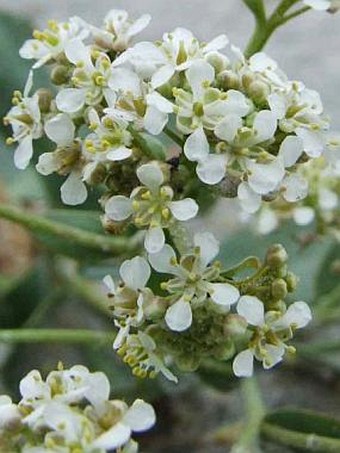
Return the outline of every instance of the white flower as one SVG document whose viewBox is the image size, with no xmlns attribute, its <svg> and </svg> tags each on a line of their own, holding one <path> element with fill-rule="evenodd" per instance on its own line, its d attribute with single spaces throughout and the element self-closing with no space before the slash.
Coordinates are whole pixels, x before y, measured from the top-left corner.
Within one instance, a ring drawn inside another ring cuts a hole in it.
<svg viewBox="0 0 340 453">
<path fill-rule="evenodd" d="M 5 123 L 11 125 L 13 132 L 13 136 L 6 141 L 10 144 L 19 143 L 14 154 L 14 160 L 15 166 L 19 169 L 24 169 L 28 166 L 33 154 L 33 140 L 40 138 L 43 133 L 43 129 L 41 119 L 41 114 L 39 106 L 39 96 L 36 92 L 31 98 L 29 94 L 33 85 L 33 73 L 32 70 L 29 74 L 24 91 L 23 96 L 18 93 L 16 97 L 14 97 L 15 106 L 9 111 L 4 119 Z"/>
<path fill-rule="evenodd" d="M 82 204 L 87 198 L 87 189 L 82 179 L 82 175 L 79 164 L 80 151 L 77 150 L 78 145 L 72 146 L 74 142 L 75 126 L 70 116 L 65 113 L 60 113 L 47 121 L 44 126 L 46 135 L 57 144 L 57 150 L 53 152 L 40 154 L 36 168 L 39 173 L 45 176 L 61 170 L 63 174 L 70 173 L 60 188 L 62 202 L 68 205 L 75 205 Z M 58 149 L 65 149 L 64 153 L 59 154 Z M 70 161 L 69 165 L 64 163 Z"/>
<path fill-rule="evenodd" d="M 74 87 L 67 87 L 58 92 L 56 99 L 57 106 L 60 111 L 68 113 L 74 113 L 80 111 L 85 105 L 89 105 L 93 106 L 99 104 L 103 98 L 109 99 L 110 95 L 109 82 L 111 75 L 111 62 L 108 56 L 103 52 L 97 52 L 95 55 L 95 62 L 92 61 L 93 54 L 90 46 L 85 46 L 83 42 L 78 39 L 74 39 L 65 45 L 65 54 L 68 60 L 76 67 L 73 73 L 72 80 Z"/>
<path fill-rule="evenodd" d="M 13 403 L 11 398 L 6 395 L 0 395 L 0 432 L 20 422 L 22 418 L 22 416 L 16 404 Z"/>
<path fill-rule="evenodd" d="M 137 169 L 137 176 L 142 185 L 132 191 L 130 198 L 121 195 L 113 196 L 106 202 L 105 211 L 108 217 L 115 221 L 123 221 L 134 215 L 134 221 L 136 225 L 141 227 L 148 226 L 148 230 L 146 234 L 144 243 L 146 250 L 150 253 L 158 252 L 163 246 L 165 242 L 163 228 L 167 228 L 173 220 L 186 221 L 196 216 L 198 209 L 197 203 L 192 198 L 187 198 L 177 201 L 172 201 L 174 195 L 170 186 L 164 186 L 164 177 L 162 172 L 157 164 L 152 163 L 143 165 Z"/>
<path fill-rule="evenodd" d="M 280 337 L 281 332 L 289 331 L 305 327 L 312 319 L 310 308 L 305 302 L 299 301 L 290 305 L 284 314 L 270 311 L 265 314 L 264 303 L 254 296 L 242 296 L 239 300 L 237 307 L 238 314 L 245 318 L 249 325 L 256 327 L 253 339 L 251 339 L 249 348 L 239 353 L 235 358 L 233 364 L 233 369 L 236 376 L 250 377 L 253 372 L 253 364 L 254 356 L 257 360 L 262 361 L 264 369 L 271 368 L 281 361 L 287 347 L 284 342 Z M 292 336 L 291 332 L 288 338 Z"/>
<path fill-rule="evenodd" d="M 190 31 L 183 28 L 177 28 L 173 32 L 164 34 L 162 43 L 158 46 L 149 42 L 142 42 L 137 44 L 119 57 L 114 64 L 116 65 L 124 63 L 128 61 L 132 63 L 136 70 L 142 76 L 148 74 L 151 79 L 151 86 L 155 89 L 167 83 L 176 72 L 180 72 L 185 70 L 191 65 L 193 61 L 202 59 L 211 52 L 220 50 L 227 45 L 229 39 L 224 35 L 220 35 L 209 43 L 201 46 L 197 40 Z"/>
<path fill-rule="evenodd" d="M 120 273 L 124 286 L 116 286 L 111 278 L 108 274 L 103 281 L 108 291 L 110 296 L 114 296 L 113 303 L 115 318 L 124 318 L 124 327 L 118 323 L 116 324 L 120 329 L 114 343 L 114 349 L 120 348 L 129 333 L 131 326 L 138 327 L 144 319 L 143 306 L 146 286 L 151 274 L 150 266 L 144 258 L 138 256 L 132 259 L 124 261 L 120 268 Z"/>
<path fill-rule="evenodd" d="M 32 68 L 38 68 L 53 59 L 56 59 L 59 55 L 65 51 L 65 48 L 69 42 L 75 39 L 82 41 L 89 35 L 89 30 L 84 21 L 76 17 L 72 17 L 68 22 L 62 23 L 58 23 L 54 21 L 50 21 L 47 29 L 42 32 L 37 31 L 32 35 L 37 39 L 31 39 L 26 41 L 20 50 L 20 57 L 27 59 L 34 59 L 37 61 Z"/>
<path fill-rule="evenodd" d="M 121 10 L 115 10 L 115 9 L 108 12 L 104 19 L 104 29 L 91 26 L 91 31 L 95 40 L 96 44 L 105 49 L 111 49 L 117 52 L 120 52 L 128 48 L 132 39 L 133 38 L 147 27 L 151 19 L 150 14 L 144 14 L 136 20 L 129 19 L 127 11 Z"/>
<path fill-rule="evenodd" d="M 165 316 L 165 320 L 168 326 L 171 330 L 180 332 L 186 330 L 191 326 L 193 319 L 193 314 L 192 309 L 207 302 L 208 296 L 216 305 L 225 309 L 229 309 L 232 304 L 236 303 L 239 297 L 239 292 L 237 288 L 229 283 L 219 282 L 212 282 L 219 279 L 219 270 L 217 266 L 211 266 L 210 263 L 217 255 L 219 251 L 219 244 L 211 233 L 201 233 L 194 236 L 195 251 L 192 255 L 184 256 L 178 264 L 175 252 L 167 243 L 158 253 L 149 255 L 149 261 L 152 266 L 157 272 L 175 275 L 175 278 L 170 280 L 163 285 L 170 293 L 174 294 L 174 302 L 168 309 Z"/>
</svg>

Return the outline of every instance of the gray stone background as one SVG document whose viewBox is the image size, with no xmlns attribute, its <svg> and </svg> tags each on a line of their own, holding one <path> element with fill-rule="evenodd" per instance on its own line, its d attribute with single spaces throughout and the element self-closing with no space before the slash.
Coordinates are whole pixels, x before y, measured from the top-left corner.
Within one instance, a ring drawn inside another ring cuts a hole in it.
<svg viewBox="0 0 340 453">
<path fill-rule="evenodd" d="M 234 44 L 243 47 L 252 29 L 252 17 L 246 10 L 241 0 L 84 0 L 0 0 L 0 8 L 30 18 L 37 26 L 43 26 L 47 19 L 52 18 L 63 20 L 76 14 L 93 23 L 100 24 L 103 16 L 110 8 L 124 8 L 136 17 L 142 13 L 149 12 L 153 19 L 148 29 L 143 32 L 142 39 L 152 39 L 160 37 L 164 31 L 169 31 L 177 26 L 187 27 L 201 39 L 208 40 L 221 33 L 226 33 Z M 291 78 L 303 80 L 308 85 L 321 93 L 326 109 L 331 115 L 336 129 L 340 129 L 340 13 L 335 15 L 313 11 L 295 20 L 280 30 L 272 39 L 267 48 L 267 52 L 276 59 Z M 277 4 L 279 0 L 265 0 L 269 7 Z"/>
</svg>

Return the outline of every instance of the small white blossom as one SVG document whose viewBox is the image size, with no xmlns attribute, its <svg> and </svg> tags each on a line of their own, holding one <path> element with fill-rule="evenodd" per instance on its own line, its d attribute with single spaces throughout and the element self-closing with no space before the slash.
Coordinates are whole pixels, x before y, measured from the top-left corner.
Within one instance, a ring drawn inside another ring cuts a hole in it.
<svg viewBox="0 0 340 453">
<path fill-rule="evenodd" d="M 164 185 L 164 177 L 163 173 L 157 164 L 151 163 L 143 165 L 137 169 L 137 175 L 142 185 L 132 191 L 130 198 L 120 195 L 113 196 L 105 203 L 105 211 L 108 217 L 115 221 L 122 221 L 127 219 L 132 216 L 135 224 L 141 227 L 147 226 L 148 230 L 146 234 L 144 244 L 147 251 L 151 253 L 155 253 L 162 249 L 165 242 L 165 237 L 163 232 L 163 228 L 167 228 L 173 220 L 186 221 L 196 216 L 198 209 L 197 203 L 192 198 L 186 198 L 182 200 L 172 201 L 173 197 L 173 191 L 170 186 Z"/>
<path fill-rule="evenodd" d="M 254 357 L 258 360 L 262 362 L 265 369 L 271 368 L 281 361 L 286 350 L 285 340 L 291 338 L 293 330 L 305 327 L 311 320 L 311 312 L 309 307 L 305 302 L 299 301 L 290 305 L 285 313 L 271 311 L 265 312 L 264 303 L 255 296 L 242 296 L 239 301 L 237 307 L 237 312 L 252 326 L 256 328 L 253 338 L 250 341 L 249 348 L 239 353 L 235 358 L 233 364 L 233 369 L 236 376 L 250 377 L 253 373 L 253 363 Z"/>
<path fill-rule="evenodd" d="M 84 21 L 76 17 L 72 17 L 68 22 L 62 23 L 58 23 L 54 21 L 49 21 L 48 28 L 42 32 L 38 31 L 34 32 L 33 36 L 35 39 L 27 40 L 20 50 L 20 57 L 27 59 L 35 59 L 37 61 L 32 68 L 38 68 L 51 60 L 56 58 L 65 51 L 67 44 L 75 39 L 82 41 L 89 35 L 89 30 Z"/>
<path fill-rule="evenodd" d="M 169 292 L 174 294 L 175 298 L 174 302 L 168 309 L 165 315 L 165 320 L 168 326 L 171 330 L 180 332 L 186 330 L 191 326 L 193 319 L 192 309 L 205 303 L 208 297 L 218 306 L 229 309 L 232 304 L 236 303 L 239 297 L 239 292 L 236 287 L 228 283 L 211 282 L 219 278 L 219 267 L 210 265 L 219 252 L 219 244 L 211 233 L 201 233 L 194 236 L 195 254 L 184 256 L 178 264 L 175 252 L 167 243 L 158 253 L 149 255 L 149 260 L 152 266 L 157 272 L 175 275 L 175 278 L 167 282 L 164 286 Z"/>
<path fill-rule="evenodd" d="M 31 98 L 29 95 L 33 85 L 33 74 L 31 70 L 28 77 L 23 94 L 24 95 L 17 93 L 17 95 L 14 99 L 15 105 L 7 114 L 4 120 L 6 124 L 11 125 L 13 132 L 13 136 L 6 141 L 9 143 L 19 143 L 14 154 L 14 160 L 15 166 L 19 169 L 24 169 L 28 166 L 33 154 L 33 140 L 40 138 L 43 134 L 43 129 L 40 109 L 39 106 L 39 96 L 36 92 Z"/>
<path fill-rule="evenodd" d="M 132 39 L 147 27 L 150 22 L 151 18 L 150 14 L 145 14 L 135 20 L 131 20 L 125 10 L 115 10 L 115 9 L 108 12 L 104 19 L 104 28 L 100 28 L 91 26 L 91 32 L 97 45 L 104 49 L 113 50 L 117 52 L 121 52 L 128 48 Z"/>
</svg>

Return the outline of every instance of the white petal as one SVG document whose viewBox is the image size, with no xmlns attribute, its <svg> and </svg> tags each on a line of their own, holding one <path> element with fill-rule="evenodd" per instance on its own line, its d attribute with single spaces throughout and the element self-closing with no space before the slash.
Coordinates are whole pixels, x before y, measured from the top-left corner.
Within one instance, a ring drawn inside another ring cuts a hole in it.
<svg viewBox="0 0 340 453">
<path fill-rule="evenodd" d="M 75 126 L 71 118 L 66 113 L 61 113 L 46 122 L 44 128 L 47 136 L 54 142 L 59 146 L 67 146 L 73 141 L 74 137 L 75 130 Z"/>
<path fill-rule="evenodd" d="M 268 102 L 271 110 L 276 117 L 277 119 L 281 119 L 285 117 L 287 108 L 286 101 L 284 96 L 277 93 L 273 93 L 268 96 Z"/>
<path fill-rule="evenodd" d="M 146 97 L 147 104 L 155 107 L 160 111 L 166 113 L 172 113 L 174 108 L 174 105 L 169 101 L 158 93 L 154 92 L 149 94 Z"/>
<path fill-rule="evenodd" d="M 229 307 L 231 305 L 237 302 L 240 296 L 238 289 L 234 286 L 230 284 L 226 283 L 214 283 L 209 286 L 214 291 L 209 292 L 211 299 L 216 303 L 220 305 Z"/>
<path fill-rule="evenodd" d="M 114 196 L 109 199 L 105 205 L 105 211 L 108 217 L 116 221 L 121 221 L 127 219 L 133 213 L 132 202 L 129 198 L 121 195 L 117 195 L 119 196 Z"/>
<path fill-rule="evenodd" d="M 133 432 L 142 432 L 147 430 L 151 428 L 155 424 L 156 420 L 156 416 L 153 407 L 149 404 L 140 399 L 137 399 L 128 410 L 124 416 L 122 422 L 130 427 Z"/>
<path fill-rule="evenodd" d="M 85 392 L 84 397 L 95 407 L 100 406 L 103 402 L 108 400 L 110 395 L 110 383 L 106 375 L 102 372 L 96 372 L 94 373 L 90 373 L 88 377 L 86 382 L 89 387 Z"/>
<path fill-rule="evenodd" d="M 219 251 L 219 243 L 211 232 L 204 232 L 195 234 L 194 239 L 194 245 L 200 249 L 200 261 L 202 269 L 206 268 L 209 263 L 218 255 Z"/>
<path fill-rule="evenodd" d="M 203 160 L 208 156 L 209 152 L 209 144 L 203 129 L 202 127 L 199 127 L 188 137 L 185 143 L 184 148 L 184 152 L 187 158 L 191 161 L 195 161 L 197 162 Z"/>
<path fill-rule="evenodd" d="M 266 235 L 272 232 L 278 227 L 279 223 L 277 215 L 275 212 L 269 209 L 263 209 L 260 213 L 258 218 L 257 229 L 258 233 Z"/>
<path fill-rule="evenodd" d="M 319 157 L 322 153 L 324 149 L 325 145 L 325 141 L 324 134 L 318 131 L 313 131 L 303 128 L 296 129 L 296 133 L 303 141 L 304 150 L 308 156 L 314 158 Z"/>
<path fill-rule="evenodd" d="M 252 190 L 247 182 L 242 182 L 238 187 L 237 192 L 240 203 L 243 209 L 247 212 L 251 214 L 255 213 L 260 207 L 262 199 L 261 195 L 258 194 Z"/>
<path fill-rule="evenodd" d="M 131 430 L 128 425 L 121 423 L 117 423 L 111 428 L 107 431 L 102 434 L 93 442 L 91 446 L 95 448 L 108 450 L 112 450 L 118 448 L 122 446 L 129 441 L 131 434 Z"/>
<path fill-rule="evenodd" d="M 291 174 L 284 179 L 282 184 L 285 189 L 283 193 L 284 199 L 289 202 L 295 202 L 300 200 L 306 197 L 308 193 L 308 181 L 299 175 L 297 174 Z"/>
<path fill-rule="evenodd" d="M 196 170 L 198 176 L 201 181 L 209 185 L 213 185 L 219 183 L 224 178 L 226 170 L 226 156 L 217 154 L 211 154 L 204 160 L 198 163 Z"/>
<path fill-rule="evenodd" d="M 14 153 L 14 162 L 15 166 L 19 169 L 24 169 L 28 166 L 33 154 L 32 136 L 28 134 L 28 136 L 23 139 L 23 140 L 19 142 L 19 144 Z"/>
<path fill-rule="evenodd" d="M 116 68 L 112 70 L 110 78 L 108 82 L 108 86 L 115 91 L 121 91 L 124 93 L 129 92 L 137 96 L 141 94 L 141 81 L 136 73 L 126 68 Z"/>
<path fill-rule="evenodd" d="M 156 253 L 158 253 L 163 247 L 165 243 L 165 238 L 164 233 L 161 227 L 150 227 L 145 236 L 144 245 L 147 252 L 151 254 Z"/>
<path fill-rule="evenodd" d="M 211 41 L 205 46 L 203 48 L 204 53 L 208 53 L 208 52 L 220 50 L 224 48 L 228 45 L 229 41 L 228 37 L 224 34 L 222 34 L 218 36 Z"/>
<path fill-rule="evenodd" d="M 301 155 L 303 151 L 303 142 L 301 138 L 296 136 L 287 136 L 283 141 L 280 147 L 278 155 L 283 158 L 284 167 L 288 168 L 295 164 Z"/>
<path fill-rule="evenodd" d="M 167 244 L 165 244 L 163 248 L 158 252 L 154 254 L 149 254 L 148 258 L 151 265 L 157 272 L 164 273 L 176 274 L 176 267 L 172 263 L 177 261 L 175 252 L 172 247 Z"/>
<path fill-rule="evenodd" d="M 119 161 L 124 160 L 128 158 L 132 155 L 132 150 L 123 146 L 120 147 L 115 149 L 113 149 L 107 153 L 107 159 L 111 161 Z"/>
<path fill-rule="evenodd" d="M 63 202 L 68 205 L 78 205 L 83 203 L 87 198 L 87 190 L 85 185 L 81 179 L 81 175 L 76 172 L 71 172 L 61 187 L 60 192 L 61 190 L 61 198 Z"/>
<path fill-rule="evenodd" d="M 144 118 L 144 127 L 146 131 L 153 135 L 158 135 L 162 132 L 168 121 L 168 114 L 161 111 L 155 107 L 151 105 L 149 105 L 146 110 Z"/>
<path fill-rule="evenodd" d="M 39 173 L 45 176 L 49 175 L 58 170 L 60 166 L 60 165 L 56 156 L 54 152 L 50 152 L 48 153 L 44 153 L 39 156 L 38 164 L 37 162 L 36 168 Z"/>
<path fill-rule="evenodd" d="M 304 226 L 302 225 L 307 225 L 313 221 L 315 217 L 315 213 L 312 207 L 303 206 L 301 207 L 295 208 L 293 212 L 293 218 L 296 224 L 299 225 Z"/>
<path fill-rule="evenodd" d="M 84 89 L 70 88 L 66 88 L 59 92 L 56 97 L 56 102 L 57 106 L 60 111 L 68 113 L 72 113 L 76 112 L 81 109 L 84 105 L 85 101 L 86 92 Z"/>
<path fill-rule="evenodd" d="M 266 69 L 270 69 L 275 70 L 277 67 L 277 63 L 263 52 L 258 52 L 251 57 L 249 61 L 249 66 L 252 71 L 261 72 L 265 71 Z"/>
<path fill-rule="evenodd" d="M 197 205 L 196 201 L 190 198 L 187 198 L 179 201 L 169 202 L 168 206 L 171 212 L 176 219 L 181 221 L 185 221 L 195 217 L 199 209 L 198 205 Z"/>
<path fill-rule="evenodd" d="M 129 37 L 132 37 L 139 33 L 147 27 L 151 20 L 151 15 L 147 14 L 144 14 L 136 20 L 130 27 L 128 33 Z"/>
<path fill-rule="evenodd" d="M 137 256 L 132 259 L 124 261 L 120 268 L 120 275 L 126 286 L 137 291 L 139 289 L 143 289 L 150 277 L 151 272 L 150 267 L 146 260 L 141 257 Z"/>
<path fill-rule="evenodd" d="M 108 293 L 111 294 L 115 294 L 115 286 L 114 281 L 110 275 L 107 275 L 103 278 L 103 282 Z"/>
<path fill-rule="evenodd" d="M 74 39 L 66 43 L 65 48 L 65 54 L 68 60 L 75 65 L 79 63 L 85 64 L 85 67 L 92 69 L 93 67 L 91 59 L 91 53 L 90 48 L 85 46 L 83 42 L 79 39 Z"/>
<path fill-rule="evenodd" d="M 175 72 L 175 68 L 171 65 L 166 65 L 164 66 L 163 66 L 152 76 L 151 81 L 151 87 L 155 89 L 167 83 L 173 75 Z"/>
<path fill-rule="evenodd" d="M 237 311 L 239 315 L 245 318 L 248 323 L 254 326 L 263 326 L 265 321 L 264 316 L 264 307 L 263 302 L 254 296 L 246 296 L 241 297 L 237 305 Z"/>
<path fill-rule="evenodd" d="M 192 322 L 192 312 L 190 303 L 181 299 L 170 307 L 168 309 L 165 316 L 165 321 L 168 326 L 172 331 L 181 332 L 187 330 L 191 326 Z"/>
<path fill-rule="evenodd" d="M 186 72 L 186 76 L 189 83 L 192 89 L 194 97 L 194 100 L 199 100 L 202 96 L 204 91 L 203 82 L 212 82 L 215 77 L 215 73 L 214 69 L 210 64 L 203 60 L 198 60 L 194 61 Z"/>
<path fill-rule="evenodd" d="M 227 98 L 225 102 L 225 114 L 234 114 L 238 116 L 242 117 L 248 114 L 251 108 L 249 102 L 242 92 L 235 90 L 231 89 L 227 91 Z"/>
<path fill-rule="evenodd" d="M 247 165 L 251 173 L 248 179 L 249 186 L 257 193 L 261 195 L 267 194 L 272 191 L 276 189 L 280 183 L 285 173 L 283 165 L 280 159 L 276 159 L 268 164 L 258 164 L 251 161 L 248 161 Z"/>
<path fill-rule="evenodd" d="M 234 114 L 230 114 L 225 117 L 215 128 L 215 133 L 217 137 L 228 142 L 232 142 L 236 135 L 238 130 L 242 125 L 242 120 L 240 116 Z"/>
<path fill-rule="evenodd" d="M 141 166 L 137 169 L 137 176 L 141 183 L 148 188 L 153 191 L 157 190 L 164 182 L 164 177 L 162 172 L 159 166 L 156 164 L 149 163 L 151 164 L 145 164 Z"/>
<path fill-rule="evenodd" d="M 266 344 L 264 347 L 268 354 L 263 361 L 263 365 L 264 369 L 269 369 L 273 367 L 278 363 L 282 361 L 283 356 L 285 352 L 285 349 L 283 345 L 279 345 L 277 346 L 269 344 Z"/>
<path fill-rule="evenodd" d="M 273 137 L 275 133 L 277 126 L 277 119 L 275 115 L 271 111 L 267 110 L 261 110 L 256 116 L 254 120 L 253 128 L 254 128 L 257 134 L 256 139 L 256 143 L 260 143 L 269 139 Z"/>
<path fill-rule="evenodd" d="M 306 326 L 312 319 L 312 315 L 311 310 L 307 303 L 302 301 L 298 301 L 289 306 L 286 312 L 278 322 L 274 324 L 276 328 L 280 327 L 284 328 L 293 325 L 297 328 L 302 328 Z"/>
<path fill-rule="evenodd" d="M 337 193 L 333 191 L 325 188 L 321 188 L 319 191 L 319 204 L 321 209 L 324 210 L 332 210 L 336 208 L 338 204 L 338 198 Z"/>
<path fill-rule="evenodd" d="M 251 377 L 253 374 L 253 361 L 254 359 L 252 351 L 248 348 L 247 350 L 240 352 L 235 358 L 233 362 L 233 370 L 234 374 L 238 377 Z"/>
</svg>

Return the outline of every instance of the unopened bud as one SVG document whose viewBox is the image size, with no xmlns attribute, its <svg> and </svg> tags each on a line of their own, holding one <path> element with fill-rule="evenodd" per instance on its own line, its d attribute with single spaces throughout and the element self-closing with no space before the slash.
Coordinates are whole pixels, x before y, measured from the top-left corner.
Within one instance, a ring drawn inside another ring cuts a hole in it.
<svg viewBox="0 0 340 453">
<path fill-rule="evenodd" d="M 200 364 L 200 358 L 192 354 L 183 354 L 183 355 L 176 357 L 175 360 L 177 366 L 181 371 L 186 372 L 191 372 L 196 371 Z"/>
<path fill-rule="evenodd" d="M 250 84 L 247 91 L 248 91 L 249 96 L 258 102 L 264 102 L 269 94 L 270 94 L 270 91 L 268 87 L 265 83 L 259 81 L 255 81 L 251 83 Z"/>
<path fill-rule="evenodd" d="M 224 55 L 218 52 L 211 52 L 207 55 L 206 59 L 209 64 L 214 67 L 215 70 L 217 74 L 226 69 L 229 65 L 229 59 Z"/>
<path fill-rule="evenodd" d="M 234 336 L 243 335 L 245 332 L 247 328 L 247 321 L 241 316 L 237 314 L 231 314 L 229 315 L 228 315 L 227 319 L 224 325 L 224 331 L 226 335 Z"/>
<path fill-rule="evenodd" d="M 294 274 L 291 272 L 287 272 L 285 279 L 287 286 L 288 293 L 289 292 L 293 292 L 296 290 L 298 283 L 298 277 Z"/>
<path fill-rule="evenodd" d="M 221 87 L 225 90 L 234 89 L 239 89 L 241 84 L 238 75 L 233 72 L 228 70 L 225 70 L 218 74 L 218 82 Z"/>
<path fill-rule="evenodd" d="M 53 84 L 57 85 L 61 85 L 65 84 L 69 81 L 70 77 L 69 71 L 67 67 L 63 65 L 56 65 L 51 71 L 50 77 Z"/>
<path fill-rule="evenodd" d="M 273 268 L 277 268 L 281 267 L 286 263 L 288 259 L 288 255 L 286 251 L 282 245 L 280 244 L 274 244 L 268 249 L 265 260 L 267 265 Z"/>
<path fill-rule="evenodd" d="M 42 113 L 48 113 L 50 109 L 52 98 L 52 94 L 50 90 L 41 88 L 37 91 L 39 108 Z"/>
<path fill-rule="evenodd" d="M 111 234 L 116 235 L 118 235 L 122 233 L 126 227 L 126 225 L 122 222 L 118 222 L 114 221 L 107 216 L 108 215 L 102 215 L 100 219 L 104 230 Z"/>
<path fill-rule="evenodd" d="M 281 278 L 277 278 L 272 282 L 271 289 L 271 293 L 273 298 L 277 300 L 282 300 L 286 297 L 288 292 L 287 285 L 286 281 Z"/>
<path fill-rule="evenodd" d="M 235 353 L 235 346 L 232 340 L 228 339 L 227 339 L 224 344 L 220 345 L 214 349 L 213 356 L 218 360 L 227 360 L 233 357 Z"/>
</svg>

